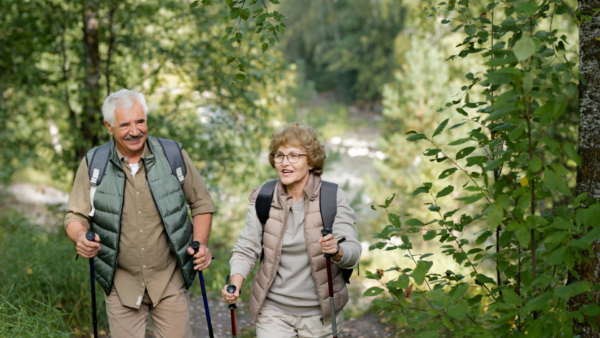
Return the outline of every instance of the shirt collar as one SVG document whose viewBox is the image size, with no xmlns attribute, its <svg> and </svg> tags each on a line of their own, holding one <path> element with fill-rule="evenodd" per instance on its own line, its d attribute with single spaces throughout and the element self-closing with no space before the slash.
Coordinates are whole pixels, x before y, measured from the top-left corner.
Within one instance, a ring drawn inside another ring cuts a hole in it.
<svg viewBox="0 0 600 338">
<path fill-rule="evenodd" d="M 149 148 L 147 142 L 144 145 L 144 149 L 142 154 L 141 159 L 143 159 L 148 156 L 152 154 L 151 149 Z M 120 161 L 124 161 L 128 163 L 128 158 L 124 157 L 116 145 L 115 143 L 115 147 L 117 154 L 117 155 L 120 160 Z"/>
</svg>

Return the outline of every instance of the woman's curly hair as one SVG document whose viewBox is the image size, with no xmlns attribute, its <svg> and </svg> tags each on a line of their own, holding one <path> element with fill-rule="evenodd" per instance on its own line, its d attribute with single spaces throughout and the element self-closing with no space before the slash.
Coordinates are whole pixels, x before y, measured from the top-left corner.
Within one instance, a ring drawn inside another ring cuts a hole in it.
<svg viewBox="0 0 600 338">
<path fill-rule="evenodd" d="M 324 146 L 318 140 L 317 135 L 313 128 L 303 123 L 294 122 L 273 133 L 271 139 L 269 150 L 269 161 L 273 168 L 275 167 L 274 157 L 280 146 L 299 147 L 306 151 L 308 164 L 313 168 L 311 171 L 314 175 L 319 176 L 322 174 L 326 157 Z"/>
</svg>

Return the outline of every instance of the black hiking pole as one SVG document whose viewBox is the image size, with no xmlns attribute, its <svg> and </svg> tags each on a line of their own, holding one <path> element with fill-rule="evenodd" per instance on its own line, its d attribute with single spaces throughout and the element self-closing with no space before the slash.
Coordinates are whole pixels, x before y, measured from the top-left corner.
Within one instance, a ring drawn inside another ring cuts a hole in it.
<svg viewBox="0 0 600 338">
<path fill-rule="evenodd" d="M 231 317 L 232 333 L 233 338 L 237 337 L 236 327 L 235 310 L 237 308 L 235 303 L 233 304 L 229 304 L 229 308 L 231 313 Z M 232 284 L 227 286 L 227 292 L 231 293 L 231 294 L 235 293 L 236 289 L 237 289 L 235 285 Z M 226 280 L 226 284 L 229 284 L 230 277 L 231 276 L 227 275 Z"/>
<path fill-rule="evenodd" d="M 335 314 L 335 307 L 334 300 L 333 285 L 331 263 L 331 258 L 335 255 L 331 254 L 323 254 L 326 259 L 327 274 L 328 280 L 328 287 L 330 306 L 330 310 L 331 314 L 330 314 L 332 322 L 332 332 L 333 338 L 337 338 L 337 330 Z M 321 232 L 324 238 L 327 235 L 332 233 L 332 230 L 329 228 L 324 228 Z M 346 240 L 342 238 L 338 243 L 338 244 Z"/>
<path fill-rule="evenodd" d="M 205 285 L 202 271 L 198 271 L 201 287 L 205 310 L 207 321 L 208 326 L 208 330 L 210 338 L 214 338 L 212 325 L 209 311 L 208 302 L 205 289 Z M 198 252 L 200 245 L 201 244 L 197 241 L 193 241 L 191 245 L 191 246 L 194 250 L 194 255 Z"/>
<path fill-rule="evenodd" d="M 94 338 L 98 338 L 97 323 L 96 303 L 95 280 L 94 261 L 93 257 L 89 259 L 90 271 L 91 285 L 92 307 L 93 324 L 94 332 Z M 88 231 L 85 236 L 88 241 L 95 241 L 96 234 L 92 231 Z M 77 255 L 76 260 L 78 259 L 79 255 Z"/>
</svg>

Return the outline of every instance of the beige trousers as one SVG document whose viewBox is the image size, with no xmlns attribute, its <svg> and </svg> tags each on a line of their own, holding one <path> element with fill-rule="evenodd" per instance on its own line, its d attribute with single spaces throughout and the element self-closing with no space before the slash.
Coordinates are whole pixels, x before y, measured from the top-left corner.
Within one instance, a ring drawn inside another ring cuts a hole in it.
<svg viewBox="0 0 600 338">
<path fill-rule="evenodd" d="M 190 300 L 185 288 L 181 288 L 178 293 L 172 296 L 162 299 L 158 305 L 154 307 L 147 292 L 145 292 L 140 309 L 136 309 L 123 306 L 114 287 L 113 288 L 110 295 L 105 299 L 108 319 L 112 338 L 144 338 L 146 329 L 146 317 L 149 312 L 154 325 L 154 336 L 161 338 L 191 338 L 190 317 Z"/>
<path fill-rule="evenodd" d="M 270 308 L 263 307 L 260 311 L 256 324 L 256 332 L 257 338 L 330 338 L 332 334 L 331 318 L 324 319 L 321 323 L 321 315 L 305 316 L 295 316 L 283 313 Z M 336 312 L 336 322 L 338 334 L 340 338 L 343 325 L 343 310 Z"/>
</svg>

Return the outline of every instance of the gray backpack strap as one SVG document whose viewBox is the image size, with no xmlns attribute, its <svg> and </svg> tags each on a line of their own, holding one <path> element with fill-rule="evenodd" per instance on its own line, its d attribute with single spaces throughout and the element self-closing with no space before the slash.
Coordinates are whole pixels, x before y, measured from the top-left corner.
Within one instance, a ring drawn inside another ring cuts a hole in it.
<svg viewBox="0 0 600 338">
<path fill-rule="evenodd" d="M 266 183 L 262 186 L 256 201 L 255 207 L 257 215 L 263 227 L 263 233 L 264 231 L 264 227 L 268 219 L 273 197 L 275 187 L 278 180 L 273 180 Z"/>
<path fill-rule="evenodd" d="M 88 216 L 93 218 L 95 211 L 94 202 L 94 198 L 97 187 L 100 185 L 102 180 L 109 160 L 111 148 L 111 141 L 99 147 L 95 150 L 91 159 L 88 164 L 88 173 L 90 180 L 91 185 L 90 192 L 90 196 L 91 210 Z"/>
<path fill-rule="evenodd" d="M 109 142 L 97 148 L 88 164 L 88 173 L 92 186 L 99 186 L 102 180 L 109 160 L 111 147 L 111 143 Z"/>
<path fill-rule="evenodd" d="M 332 229 L 335 218 L 337 214 L 337 194 L 338 186 L 337 184 L 325 181 L 322 181 L 320 193 L 320 210 L 324 228 Z"/>
<path fill-rule="evenodd" d="M 172 174 L 176 177 L 181 185 L 185 184 L 184 183 L 184 179 L 187 173 L 187 168 L 183 156 L 181 147 L 179 143 L 171 140 L 157 138 L 162 147 L 164 154 L 168 161 L 172 170 Z"/>
</svg>

